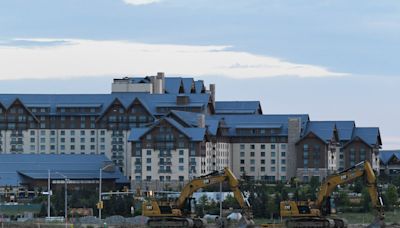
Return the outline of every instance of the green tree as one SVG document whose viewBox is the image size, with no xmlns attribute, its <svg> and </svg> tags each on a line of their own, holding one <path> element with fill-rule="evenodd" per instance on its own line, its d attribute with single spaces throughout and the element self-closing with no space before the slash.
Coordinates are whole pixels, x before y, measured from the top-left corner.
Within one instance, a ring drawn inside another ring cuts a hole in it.
<svg viewBox="0 0 400 228">
<path fill-rule="evenodd" d="M 228 194 L 223 202 L 223 207 L 228 209 L 231 208 L 237 209 L 240 208 L 240 207 L 237 201 L 234 196 L 233 196 L 229 194 L 229 196 Z"/>
<path fill-rule="evenodd" d="M 364 187 L 361 193 L 362 194 L 361 205 L 363 209 L 364 212 L 369 212 L 371 209 L 371 203 L 370 203 L 371 201 L 369 193 L 367 189 L 365 188 Z"/>
<path fill-rule="evenodd" d="M 389 210 L 391 210 L 397 205 L 398 199 L 398 193 L 395 185 L 391 184 L 388 187 L 388 188 L 385 195 L 386 195 L 387 200 L 388 201 L 384 203 L 387 205 L 387 206 Z"/>
</svg>

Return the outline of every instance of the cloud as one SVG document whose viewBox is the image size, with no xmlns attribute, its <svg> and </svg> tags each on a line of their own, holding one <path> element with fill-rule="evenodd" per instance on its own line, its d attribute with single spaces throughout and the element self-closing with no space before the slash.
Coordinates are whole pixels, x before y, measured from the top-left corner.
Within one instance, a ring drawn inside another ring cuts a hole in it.
<svg viewBox="0 0 400 228">
<path fill-rule="evenodd" d="M 348 74 L 329 71 L 323 67 L 312 65 L 291 63 L 277 58 L 236 51 L 229 50 L 229 46 L 192 46 L 186 45 L 152 44 L 122 41 L 102 41 L 75 39 L 65 39 L 61 40 L 51 39 L 28 39 L 29 43 L 37 42 L 41 44 L 46 42 L 58 45 L 28 47 L 24 46 L 0 45 L 0 79 L 49 78 L 61 77 L 65 78 L 87 76 L 115 75 L 116 76 L 137 74 L 138 75 L 147 75 L 159 71 L 163 71 L 170 75 L 196 75 L 200 76 L 219 75 L 234 78 L 250 78 L 281 76 L 316 77 L 326 77 L 343 76 Z"/>
<path fill-rule="evenodd" d="M 162 0 L 123 0 L 126 4 L 137 5 L 145 5 L 159 2 Z"/>
</svg>

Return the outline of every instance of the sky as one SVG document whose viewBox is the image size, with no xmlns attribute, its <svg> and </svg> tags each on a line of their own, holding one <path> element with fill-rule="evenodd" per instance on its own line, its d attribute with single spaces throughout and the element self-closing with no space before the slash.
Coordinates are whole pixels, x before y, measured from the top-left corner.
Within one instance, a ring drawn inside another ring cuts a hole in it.
<svg viewBox="0 0 400 228">
<path fill-rule="evenodd" d="M 0 93 L 109 93 L 112 77 L 153 75 L 161 70 L 168 76 L 188 76 L 217 84 L 217 100 L 261 100 L 265 114 L 286 113 L 308 113 L 313 120 L 354 120 L 359 127 L 380 127 L 384 149 L 400 149 L 400 109 L 398 105 L 400 78 L 398 54 L 400 50 L 400 2 L 396 0 L 375 1 L 370 0 L 153 0 L 0 0 Z"/>
</svg>

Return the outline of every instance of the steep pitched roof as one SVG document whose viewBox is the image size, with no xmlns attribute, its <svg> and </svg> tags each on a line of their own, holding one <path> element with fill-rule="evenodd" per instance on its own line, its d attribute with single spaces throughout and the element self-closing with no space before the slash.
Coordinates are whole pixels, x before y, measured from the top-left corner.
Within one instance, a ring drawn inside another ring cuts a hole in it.
<svg viewBox="0 0 400 228">
<path fill-rule="evenodd" d="M 261 106 L 259 101 L 216 101 L 215 104 L 215 113 L 218 114 L 262 114 Z"/>
<path fill-rule="evenodd" d="M 331 121 L 309 121 L 307 125 L 307 127 L 304 134 L 302 138 L 303 138 L 310 134 L 311 133 L 315 134 L 316 136 L 326 143 L 327 143 L 332 140 L 335 136 L 336 126 L 335 122 Z"/>
<path fill-rule="evenodd" d="M 371 145 L 382 145 L 379 129 L 378 127 L 356 127 L 353 133 L 353 139 L 357 137 L 358 137 L 368 144 Z"/>
<path fill-rule="evenodd" d="M 193 141 L 203 141 L 204 138 L 206 134 L 206 128 L 190 127 L 185 127 L 173 119 L 169 117 L 163 117 L 152 124 L 152 126 L 145 128 L 131 128 L 131 132 L 128 138 L 128 141 L 139 141 L 141 137 L 148 133 L 149 132 L 157 126 L 163 120 L 167 121 L 170 124 L 183 134 Z"/>
<path fill-rule="evenodd" d="M 342 141 L 347 141 L 351 140 L 352 136 L 355 126 L 355 122 L 353 121 L 333 121 L 335 122 L 339 137 L 339 140 Z"/>
<path fill-rule="evenodd" d="M 381 150 L 379 153 L 379 158 L 381 162 L 385 165 L 387 165 L 389 161 L 390 161 L 394 158 L 400 160 L 400 150 Z"/>
</svg>

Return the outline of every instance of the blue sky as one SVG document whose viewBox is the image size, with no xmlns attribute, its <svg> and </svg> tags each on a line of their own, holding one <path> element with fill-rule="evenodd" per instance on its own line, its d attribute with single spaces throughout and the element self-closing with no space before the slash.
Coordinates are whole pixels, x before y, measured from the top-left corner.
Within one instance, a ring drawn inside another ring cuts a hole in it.
<svg viewBox="0 0 400 228">
<path fill-rule="evenodd" d="M 153 74 L 158 71 L 165 71 L 167 75 L 191 75 L 208 83 L 217 82 L 218 99 L 260 99 L 263 103 L 265 113 L 309 113 L 314 120 L 329 119 L 354 119 L 359 126 L 380 126 L 385 149 L 400 148 L 400 124 L 397 118 L 399 111 L 397 100 L 400 95 L 397 88 L 400 83 L 397 55 L 400 51 L 400 2 L 393 0 L 382 1 L 362 0 L 347 1 L 343 0 L 205 0 L 201 1 L 179 0 L 140 1 L 136 0 L 1 0 L 0 5 L 0 67 L 1 91 L 15 93 L 45 91 L 61 93 L 79 92 L 78 87 L 87 92 L 109 92 L 111 78 L 126 75 Z M 54 89 L 60 79 L 65 86 Z M 90 88 L 81 87 L 90 83 Z"/>
</svg>

